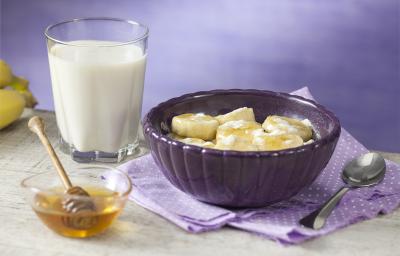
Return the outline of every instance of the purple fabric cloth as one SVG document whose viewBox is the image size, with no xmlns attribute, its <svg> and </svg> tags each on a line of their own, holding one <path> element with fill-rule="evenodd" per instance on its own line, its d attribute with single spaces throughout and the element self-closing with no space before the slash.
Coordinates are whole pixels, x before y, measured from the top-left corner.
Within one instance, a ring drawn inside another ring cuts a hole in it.
<svg viewBox="0 0 400 256">
<path fill-rule="evenodd" d="M 185 194 L 171 185 L 159 170 L 151 156 L 147 155 L 123 164 L 120 169 L 127 171 L 133 183 L 133 191 L 129 198 L 142 206 L 160 215 L 186 230 L 193 233 L 215 230 L 227 225 L 240 229 L 256 233 L 285 245 L 299 243 L 311 238 L 320 236 L 359 221 L 372 218 L 380 214 L 386 214 L 397 208 L 400 203 L 400 166 L 387 160 L 387 171 L 383 182 L 373 187 L 350 190 L 335 209 L 323 229 L 316 231 L 299 226 L 298 221 L 304 216 L 316 209 L 323 203 L 344 184 L 340 177 L 342 169 L 349 160 L 369 151 L 346 131 L 342 128 L 342 133 L 333 156 L 327 166 L 313 184 L 289 200 L 274 204 L 263 208 L 234 210 L 224 208 L 203 203 Z M 292 93 L 308 98 L 312 98 L 308 88 L 303 88 Z"/>
</svg>

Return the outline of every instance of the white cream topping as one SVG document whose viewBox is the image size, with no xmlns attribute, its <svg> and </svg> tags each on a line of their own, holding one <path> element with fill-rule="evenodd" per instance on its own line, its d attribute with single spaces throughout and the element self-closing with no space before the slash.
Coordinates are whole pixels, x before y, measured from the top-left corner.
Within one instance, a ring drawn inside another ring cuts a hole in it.
<svg viewBox="0 0 400 256">
<path fill-rule="evenodd" d="M 251 132 L 253 136 L 263 136 L 265 133 L 263 129 L 255 129 L 257 130 L 252 130 Z"/>
<path fill-rule="evenodd" d="M 217 141 L 224 145 L 233 145 L 237 139 L 237 136 L 233 135 L 228 135 L 230 136 L 222 137 Z"/>
<path fill-rule="evenodd" d="M 285 140 L 284 139 L 283 144 L 288 145 L 292 144 L 293 142 L 293 140 Z"/>
<path fill-rule="evenodd" d="M 276 130 L 275 126 L 271 125 L 272 124 L 267 124 L 266 126 L 266 130 L 269 131 L 271 131 Z"/>
<path fill-rule="evenodd" d="M 309 127 L 312 127 L 312 124 L 309 119 L 305 119 L 301 121 L 303 124 Z"/>
<path fill-rule="evenodd" d="M 264 141 L 263 136 L 257 136 L 253 138 L 253 144 L 260 145 L 260 144 L 264 144 Z"/>
<path fill-rule="evenodd" d="M 274 129 L 276 130 L 272 130 L 272 131 L 267 134 L 269 135 L 281 135 L 287 133 L 285 131 L 278 129 Z"/>
<path fill-rule="evenodd" d="M 246 121 L 242 120 L 238 120 L 236 121 L 231 121 L 227 122 L 220 126 L 222 128 L 229 128 L 238 129 L 244 127 L 246 123 Z"/>
<path fill-rule="evenodd" d="M 271 132 L 278 130 L 281 130 L 286 131 L 290 133 L 297 133 L 298 131 L 298 129 L 290 124 L 289 122 L 281 118 L 277 117 L 276 117 L 272 120 L 276 122 L 276 125 L 270 124 L 267 125 L 266 129 Z M 281 134 L 283 133 L 278 133 Z"/>
</svg>

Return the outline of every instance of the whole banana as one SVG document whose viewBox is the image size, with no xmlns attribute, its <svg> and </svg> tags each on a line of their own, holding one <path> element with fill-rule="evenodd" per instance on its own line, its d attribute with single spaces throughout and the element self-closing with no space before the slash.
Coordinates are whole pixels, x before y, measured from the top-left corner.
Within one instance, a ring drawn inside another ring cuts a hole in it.
<svg viewBox="0 0 400 256">
<path fill-rule="evenodd" d="M 7 126 L 19 118 L 22 113 L 24 109 L 25 104 L 25 100 L 23 96 L 16 91 L 12 90 L 7 90 L 4 89 L 0 90 L 0 129 L 1 129 Z"/>
<path fill-rule="evenodd" d="M 23 111 L 24 107 L 33 108 L 37 104 L 37 100 L 29 90 L 29 81 L 21 77 L 14 75 L 9 65 L 4 61 L 0 59 L 0 129 L 4 128 L 19 118 Z"/>
<path fill-rule="evenodd" d="M 17 76 L 15 76 L 12 72 L 11 68 L 9 66 L 5 61 L 0 59 L 0 89 L 4 89 L 5 87 L 9 87 L 17 91 L 24 97 L 25 101 L 25 106 L 29 108 L 32 108 L 38 103 L 36 99 L 30 91 L 29 88 L 29 81 L 21 77 Z"/>
</svg>

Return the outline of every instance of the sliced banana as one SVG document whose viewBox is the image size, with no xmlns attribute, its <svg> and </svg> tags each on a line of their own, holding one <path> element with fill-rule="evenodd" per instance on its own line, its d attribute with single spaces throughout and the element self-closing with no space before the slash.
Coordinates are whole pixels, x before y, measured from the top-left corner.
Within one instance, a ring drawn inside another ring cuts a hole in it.
<svg viewBox="0 0 400 256">
<path fill-rule="evenodd" d="M 177 140 L 184 143 L 198 146 L 203 147 L 209 148 L 213 148 L 215 145 L 214 143 L 207 141 L 201 140 L 203 139 L 193 138 L 184 138 L 178 135 L 171 133 L 167 135 L 173 139 Z"/>
<path fill-rule="evenodd" d="M 309 140 L 305 142 L 304 141 L 304 145 L 307 145 L 313 143 L 314 141 L 315 140 L 311 139 Z"/>
<path fill-rule="evenodd" d="M 223 124 L 230 121 L 244 120 L 245 121 L 251 121 L 255 122 L 255 118 L 254 113 L 252 108 L 243 107 L 232 111 L 226 114 L 217 116 L 215 118 L 220 122 L 218 123 Z"/>
<path fill-rule="evenodd" d="M 223 124 L 218 127 L 217 132 L 216 138 L 218 143 L 218 139 L 222 136 L 227 136 L 232 134 L 240 136 L 253 136 L 253 133 L 262 131 L 262 128 L 260 124 L 256 122 L 252 121 L 236 120 L 238 121 L 230 121 Z"/>
<path fill-rule="evenodd" d="M 243 139 L 238 136 L 232 135 L 231 135 L 227 137 L 222 141 L 221 141 L 215 145 L 214 149 L 225 150 L 248 151 L 256 151 L 258 150 L 257 146 L 250 143 L 245 142 Z"/>
<path fill-rule="evenodd" d="M 204 140 L 212 140 L 215 138 L 217 129 L 220 123 L 212 116 L 201 113 L 196 114 L 188 113 L 189 114 L 184 114 L 173 117 L 172 122 L 172 129 L 173 133 L 183 137 L 196 138 Z"/>
<path fill-rule="evenodd" d="M 303 144 L 303 140 L 299 135 L 293 134 L 269 135 L 271 134 L 264 133 L 264 134 L 256 136 L 254 136 L 252 143 L 252 144 L 256 145 L 258 150 L 263 151 L 283 150 L 284 149 L 293 148 L 304 145 Z"/>
<path fill-rule="evenodd" d="M 169 137 L 175 140 L 178 140 L 179 141 L 185 138 L 186 137 L 183 137 L 173 133 L 169 133 L 168 136 Z"/>
<path fill-rule="evenodd" d="M 202 140 L 203 139 L 193 138 L 187 138 L 180 140 L 180 141 L 184 143 L 198 146 L 203 147 L 210 148 L 214 148 L 215 146 L 215 144 L 211 142 Z"/>
<path fill-rule="evenodd" d="M 255 134 L 263 133 L 262 127 L 259 123 L 251 121 L 237 120 L 239 121 L 229 121 L 218 127 L 217 131 L 216 140 L 216 149 L 228 150 L 249 151 L 253 151 L 257 150 L 257 146 L 252 144 L 252 141 Z"/>
<path fill-rule="evenodd" d="M 312 127 L 308 125 L 311 123 L 306 119 L 302 121 L 292 118 L 280 116 L 272 115 L 267 117 L 262 126 L 270 135 L 275 135 L 292 134 L 300 136 L 305 142 L 312 138 Z"/>
<path fill-rule="evenodd" d="M 172 129 L 173 133 L 169 134 L 170 137 L 181 142 L 202 147 L 224 150 L 253 151 L 272 151 L 298 147 L 307 144 L 312 143 L 313 128 L 311 123 L 308 119 L 300 120 L 287 117 L 274 115 L 268 116 L 262 125 L 255 121 L 254 113 L 252 108 L 243 107 L 235 110 L 229 113 L 215 117 L 201 113 L 197 114 L 191 113 L 175 116 L 172 121 Z"/>
</svg>

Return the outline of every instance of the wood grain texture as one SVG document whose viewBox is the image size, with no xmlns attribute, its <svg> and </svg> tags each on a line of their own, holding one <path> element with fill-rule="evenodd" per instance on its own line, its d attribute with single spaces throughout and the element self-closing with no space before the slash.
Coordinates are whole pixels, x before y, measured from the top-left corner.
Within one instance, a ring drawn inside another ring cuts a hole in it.
<svg viewBox="0 0 400 256">
<path fill-rule="evenodd" d="M 102 235 L 84 240 L 64 238 L 48 230 L 37 218 L 25 200 L 23 191 L 19 184 L 21 180 L 35 173 L 39 173 L 53 168 L 50 160 L 39 141 L 36 135 L 29 131 L 26 121 L 33 115 L 40 115 L 46 122 L 46 131 L 62 162 L 67 170 L 82 165 L 74 162 L 69 157 L 58 150 L 57 131 L 54 113 L 50 112 L 27 110 L 19 121 L 7 128 L 0 131 L 0 168 L 2 176 L 0 187 L 0 249 L 1 255 L 94 255 L 98 256 L 115 255 L 123 256 L 128 255 L 229 255 L 332 255 L 336 256 L 347 255 L 394 255 L 400 251 L 400 209 L 392 214 L 356 224 L 323 237 L 302 244 L 298 246 L 282 247 L 271 241 L 255 235 L 229 228 L 224 228 L 218 231 L 194 235 L 184 231 L 155 214 L 148 211 L 132 202 L 128 203 L 123 213 L 113 226 Z M 400 162 L 400 154 L 383 154 L 386 158 Z"/>
<path fill-rule="evenodd" d="M 52 161 L 53 165 L 58 173 L 63 183 L 65 189 L 68 190 L 72 188 L 72 184 L 61 163 L 56 152 L 55 151 L 48 138 L 45 131 L 45 124 L 42 118 L 37 116 L 33 116 L 35 117 L 30 118 L 28 122 L 28 126 L 30 130 L 36 134 L 40 140 L 42 144 L 48 153 L 49 156 Z M 87 194 L 87 192 L 84 193 Z"/>
</svg>

